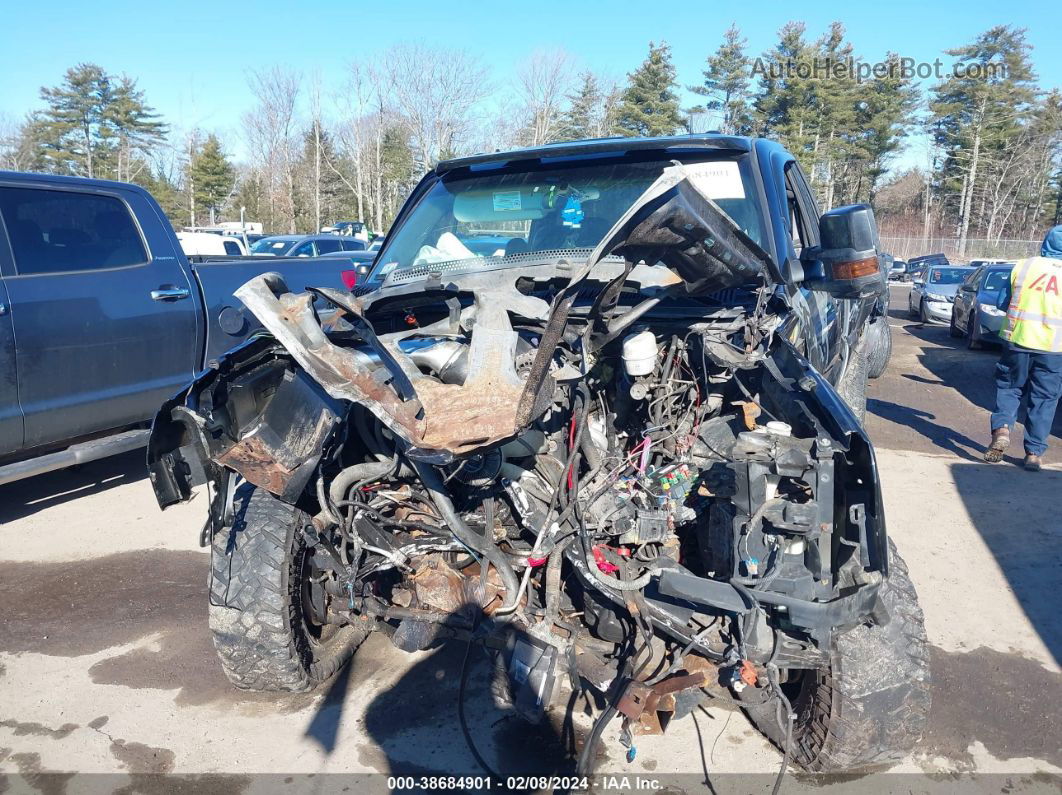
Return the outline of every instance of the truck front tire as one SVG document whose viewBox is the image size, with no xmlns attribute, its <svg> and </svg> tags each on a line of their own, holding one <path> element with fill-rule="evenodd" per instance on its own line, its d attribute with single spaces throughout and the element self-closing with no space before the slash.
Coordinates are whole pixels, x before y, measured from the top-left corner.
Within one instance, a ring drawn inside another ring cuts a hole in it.
<svg viewBox="0 0 1062 795">
<path fill-rule="evenodd" d="M 885 768 L 903 759 L 915 746 L 927 726 L 930 703 L 929 655 L 922 611 L 905 563 L 890 542 L 890 575 L 881 588 L 881 597 L 891 620 L 885 625 L 862 625 L 835 636 L 828 670 L 789 671 L 789 682 L 782 684 L 796 716 L 791 738 L 792 760 L 810 772 L 836 772 Z M 755 725 L 777 746 L 783 747 L 786 736 L 776 720 L 774 699 L 765 704 L 746 710 Z"/>
<path fill-rule="evenodd" d="M 306 516 L 266 492 L 245 484 L 236 492 L 236 515 L 233 527 L 214 535 L 211 552 L 209 623 L 216 651 L 226 675 L 239 690 L 301 692 L 311 690 L 331 677 L 346 662 L 369 631 L 369 627 L 329 624 L 318 615 L 325 598 L 320 592 L 310 592 L 314 586 L 309 551 L 300 528 Z"/>
</svg>

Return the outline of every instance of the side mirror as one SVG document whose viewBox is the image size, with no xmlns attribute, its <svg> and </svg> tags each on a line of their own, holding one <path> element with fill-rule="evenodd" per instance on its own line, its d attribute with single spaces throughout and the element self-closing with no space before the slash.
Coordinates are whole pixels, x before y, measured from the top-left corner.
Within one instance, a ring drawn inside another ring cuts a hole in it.
<svg viewBox="0 0 1062 795">
<path fill-rule="evenodd" d="M 885 276 L 879 262 L 878 249 L 878 233 L 873 211 L 867 204 L 860 204 L 836 208 L 823 214 L 820 219 L 820 247 L 803 252 L 805 260 L 813 260 L 805 265 L 805 272 L 813 276 L 805 283 L 809 289 L 829 293 L 840 298 L 863 298 L 883 294 L 887 288 Z"/>
</svg>

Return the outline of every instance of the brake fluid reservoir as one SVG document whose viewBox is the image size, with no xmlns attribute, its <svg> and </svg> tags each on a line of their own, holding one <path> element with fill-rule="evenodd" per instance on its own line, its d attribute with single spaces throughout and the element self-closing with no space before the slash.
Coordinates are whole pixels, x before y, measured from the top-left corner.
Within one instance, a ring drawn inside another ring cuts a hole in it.
<svg viewBox="0 0 1062 795">
<path fill-rule="evenodd" d="M 655 336 L 651 331 L 646 330 L 629 336 L 624 339 L 622 353 L 626 373 L 633 377 L 649 375 L 654 371 L 658 351 Z"/>
</svg>

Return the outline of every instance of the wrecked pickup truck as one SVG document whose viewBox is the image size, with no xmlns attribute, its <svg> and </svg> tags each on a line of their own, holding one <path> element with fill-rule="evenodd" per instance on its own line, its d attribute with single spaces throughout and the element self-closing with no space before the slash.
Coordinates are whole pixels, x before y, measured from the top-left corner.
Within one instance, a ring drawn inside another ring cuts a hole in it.
<svg viewBox="0 0 1062 795">
<path fill-rule="evenodd" d="M 449 637 L 484 642 L 511 676 L 500 697 L 529 718 L 549 705 L 561 679 L 602 692 L 605 704 L 579 760 L 584 773 L 607 721 L 622 719 L 622 738 L 661 730 L 692 696 L 736 699 L 758 728 L 808 771 L 847 770 L 893 763 L 915 744 L 927 719 L 929 675 L 922 614 L 903 562 L 887 539 L 874 450 L 862 426 L 869 341 L 865 332 L 884 285 L 872 212 L 863 204 L 820 213 L 793 156 L 770 141 L 706 135 L 675 138 L 589 141 L 447 161 L 428 174 L 408 199 L 380 252 L 372 291 L 360 296 L 323 287 L 294 294 L 277 274 L 252 279 L 236 293 L 270 333 L 232 351 L 158 412 L 149 446 L 150 475 L 161 507 L 189 499 L 195 486 L 207 483 L 210 510 L 201 541 L 211 546 L 210 625 L 223 669 L 237 688 L 305 691 L 330 677 L 371 630 L 386 632 L 401 650 L 420 650 Z M 505 244 L 477 254 L 474 238 L 485 234 Z"/>
</svg>

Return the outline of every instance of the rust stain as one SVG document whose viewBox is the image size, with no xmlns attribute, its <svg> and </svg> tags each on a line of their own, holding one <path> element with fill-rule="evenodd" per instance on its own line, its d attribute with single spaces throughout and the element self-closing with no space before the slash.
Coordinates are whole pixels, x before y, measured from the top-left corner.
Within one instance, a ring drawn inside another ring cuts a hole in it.
<svg viewBox="0 0 1062 795">
<path fill-rule="evenodd" d="M 235 471 L 251 483 L 274 493 L 282 493 L 293 473 L 277 462 L 273 452 L 266 448 L 261 439 L 253 434 L 245 437 L 217 456 L 217 462 Z"/>
</svg>

